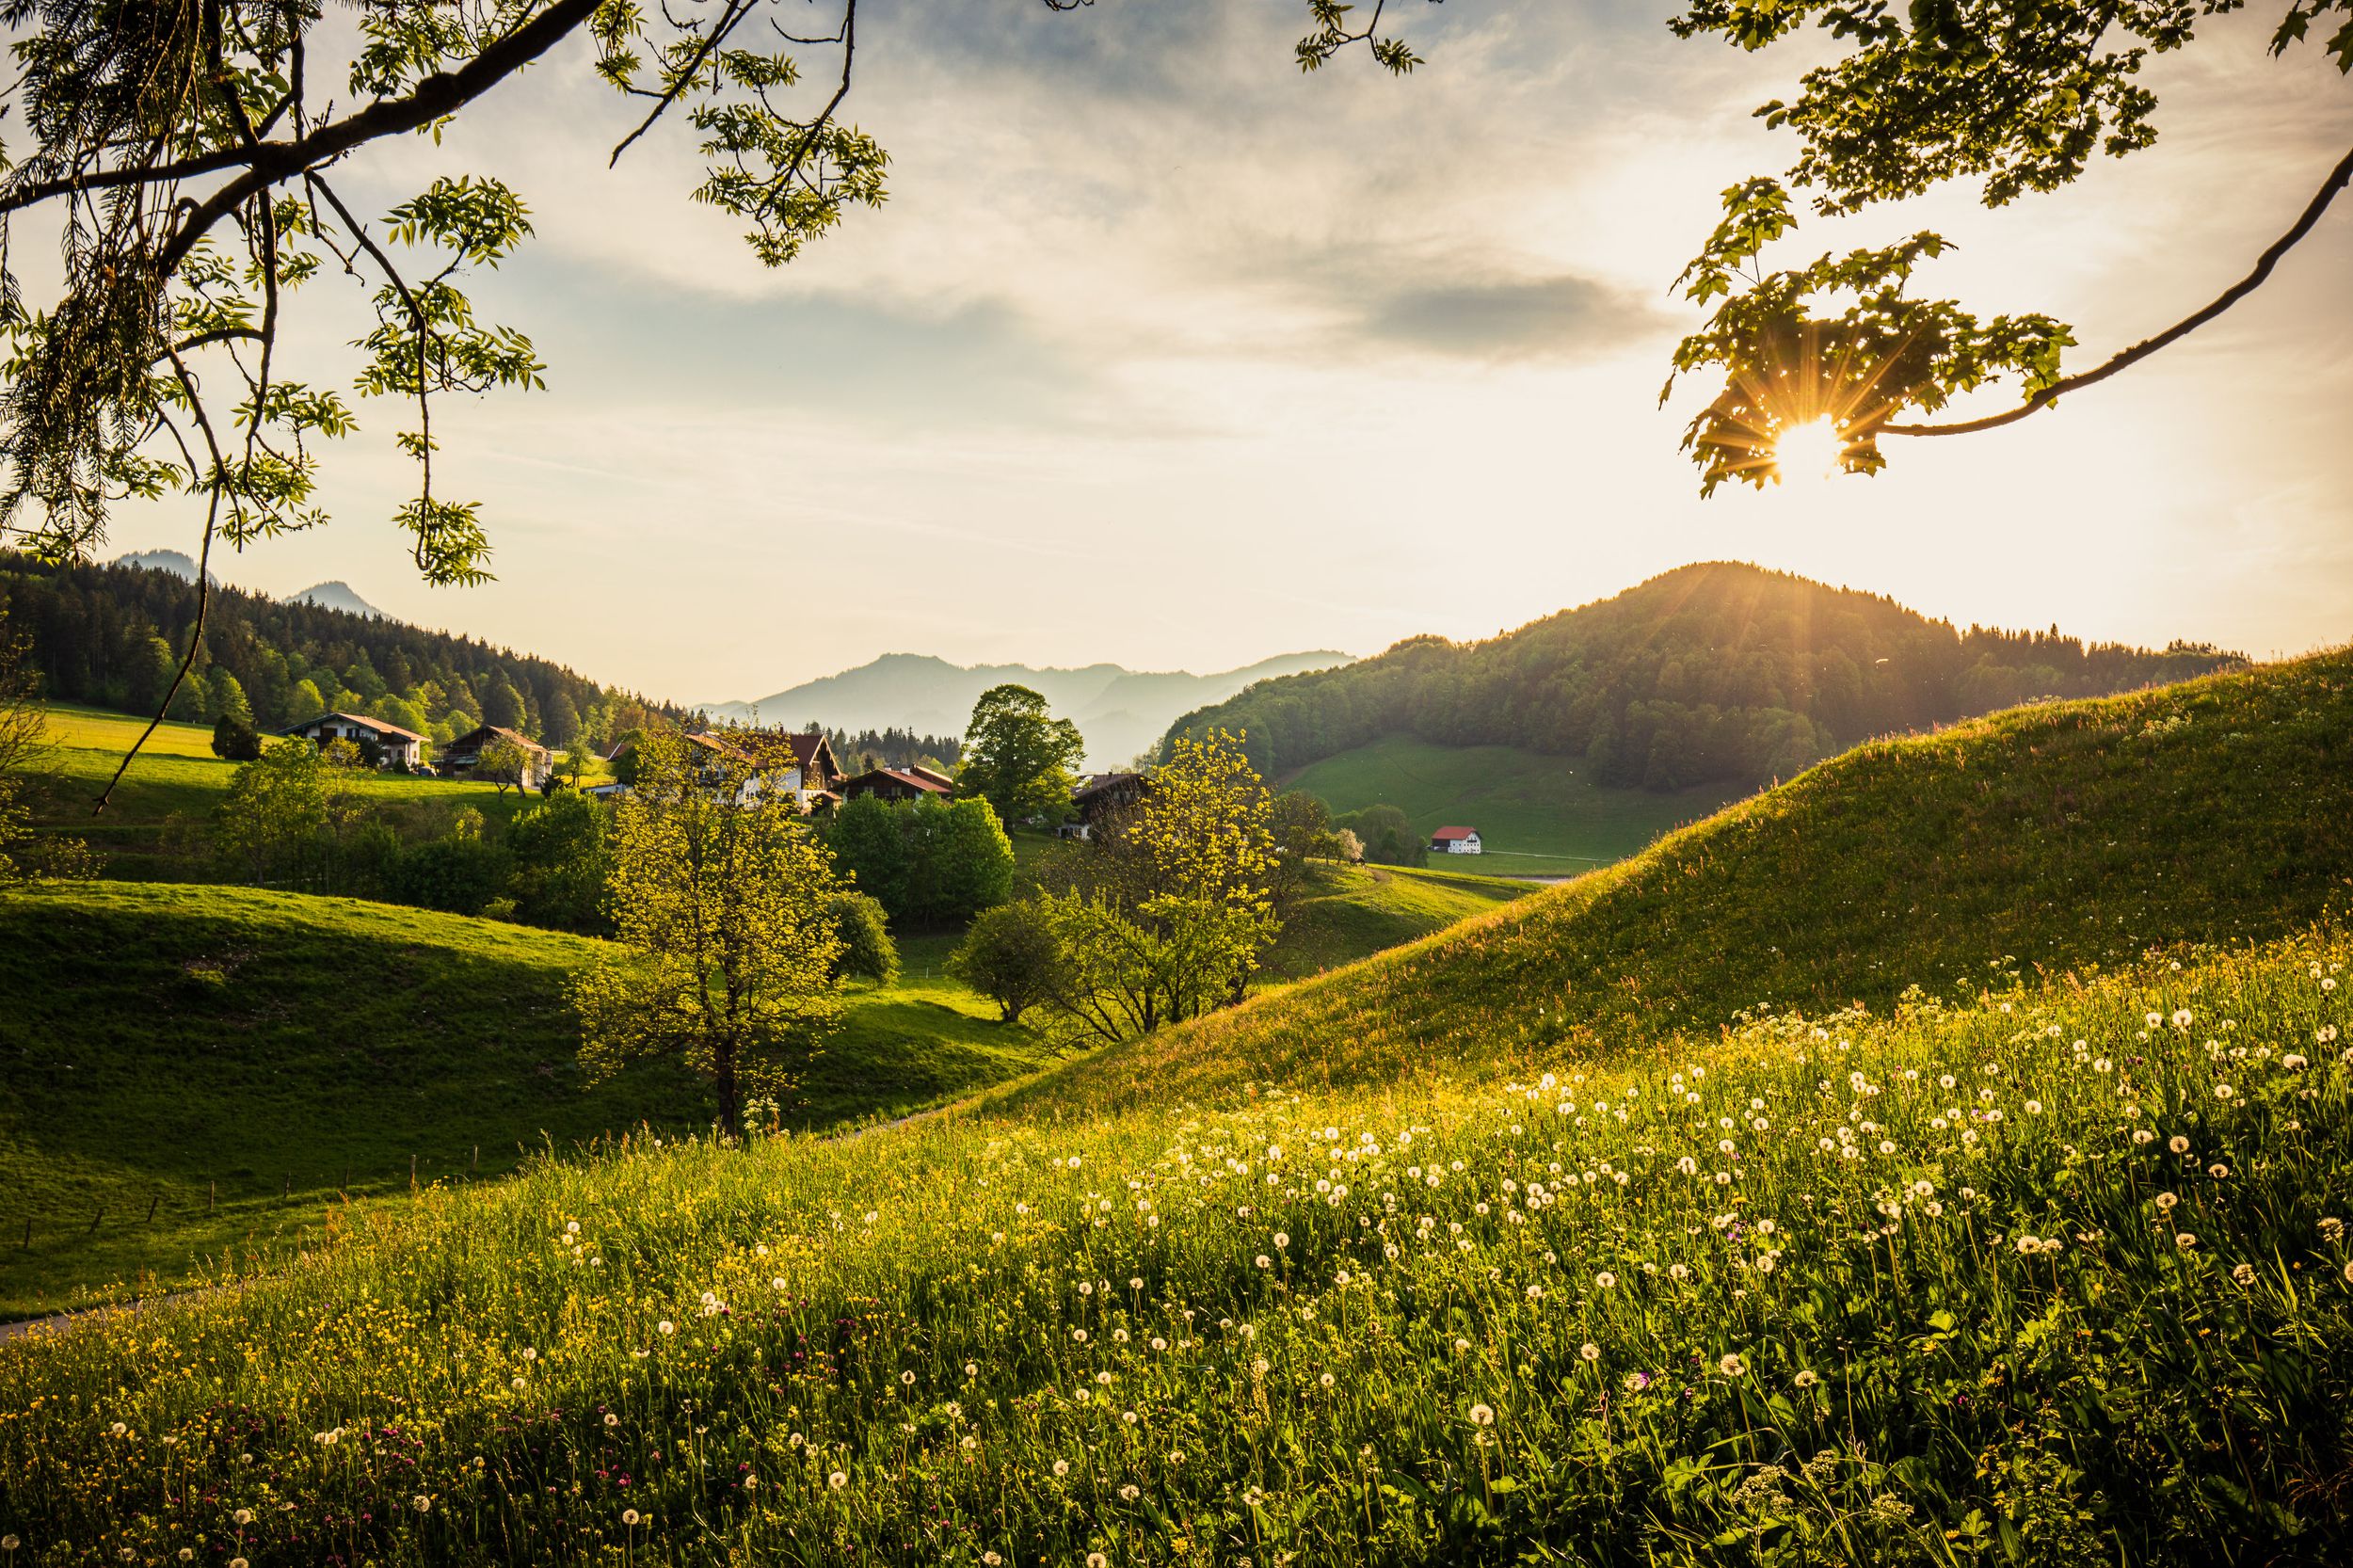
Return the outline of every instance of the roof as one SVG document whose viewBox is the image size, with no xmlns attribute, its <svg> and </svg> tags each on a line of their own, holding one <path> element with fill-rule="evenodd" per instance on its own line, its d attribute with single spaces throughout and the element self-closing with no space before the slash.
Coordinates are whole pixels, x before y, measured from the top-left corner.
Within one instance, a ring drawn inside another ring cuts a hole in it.
<svg viewBox="0 0 2353 1568">
<path fill-rule="evenodd" d="M 1130 784 L 1141 784 L 1144 776 L 1133 772 L 1115 772 L 1090 776 L 1074 787 L 1071 798 L 1080 800 Z"/>
<path fill-rule="evenodd" d="M 292 735 L 328 720 L 338 720 L 369 728 L 380 733 L 422 744 L 429 743 L 429 737 L 384 720 L 342 711 L 333 711 L 286 728 L 280 733 Z"/>
<path fill-rule="evenodd" d="M 1476 828 L 1458 826 L 1443 826 L 1436 829 L 1432 836 L 1432 841 L 1436 842 L 1460 840 L 1477 838 L 1478 834 Z"/>
<path fill-rule="evenodd" d="M 908 764 L 898 771 L 930 779 L 946 788 L 952 789 L 954 781 L 951 776 L 934 769 L 918 764 Z"/>
<path fill-rule="evenodd" d="M 876 768 L 856 777 L 842 781 L 841 788 L 844 792 L 862 787 L 872 787 L 884 781 L 891 781 L 925 793 L 945 794 L 952 792 L 952 786 L 911 769 L 898 768 Z"/>
<path fill-rule="evenodd" d="M 442 749 L 444 759 L 460 752 L 477 752 L 499 739 L 509 740 L 526 751 L 545 755 L 552 755 L 547 747 L 510 728 L 486 725 L 450 742 Z"/>
</svg>

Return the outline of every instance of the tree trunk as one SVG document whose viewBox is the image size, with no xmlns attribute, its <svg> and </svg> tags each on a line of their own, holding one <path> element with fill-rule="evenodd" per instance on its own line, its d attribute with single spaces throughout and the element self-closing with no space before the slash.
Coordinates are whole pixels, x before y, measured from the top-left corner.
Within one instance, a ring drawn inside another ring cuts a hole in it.
<svg viewBox="0 0 2353 1568">
<path fill-rule="evenodd" d="M 714 1046 L 712 1057 L 721 1131 L 728 1138 L 741 1138 L 741 1119 L 735 1066 L 735 1051 L 732 1043 L 722 1042 Z"/>
</svg>

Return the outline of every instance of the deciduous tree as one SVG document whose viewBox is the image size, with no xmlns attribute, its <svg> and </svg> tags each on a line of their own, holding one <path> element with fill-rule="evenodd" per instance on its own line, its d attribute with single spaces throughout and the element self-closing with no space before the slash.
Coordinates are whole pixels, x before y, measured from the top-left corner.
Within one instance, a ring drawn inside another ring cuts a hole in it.
<svg viewBox="0 0 2353 1568">
<path fill-rule="evenodd" d="M 1084 756 L 1084 742 L 1074 723 L 1053 716 L 1046 697 L 1030 688 L 1007 682 L 988 689 L 977 699 L 965 738 L 963 759 L 955 777 L 959 793 L 985 799 L 1007 826 L 1037 816 L 1058 824 L 1068 817 L 1075 775 Z"/>
<path fill-rule="evenodd" d="M 616 810 L 609 904 L 621 953 L 583 974 L 571 993 L 584 1023 L 583 1060 L 593 1077 L 607 1077 L 631 1059 L 679 1056 L 713 1083 L 721 1128 L 738 1134 L 744 1092 L 783 1095 L 807 1066 L 841 1014 L 836 966 L 843 945 L 836 924 L 833 898 L 841 889 L 822 846 L 801 824 L 791 797 L 744 790 L 768 767 L 760 757 L 694 755 L 673 735 L 649 731 L 639 741 L 637 782 Z"/>
<path fill-rule="evenodd" d="M 291 741 L 264 747 L 260 757 L 238 767 L 215 814 L 214 842 L 223 855 L 249 869 L 252 883 L 260 886 L 274 863 L 290 859 L 316 839 L 328 824 L 328 790 L 320 750 L 306 741 Z"/>
</svg>

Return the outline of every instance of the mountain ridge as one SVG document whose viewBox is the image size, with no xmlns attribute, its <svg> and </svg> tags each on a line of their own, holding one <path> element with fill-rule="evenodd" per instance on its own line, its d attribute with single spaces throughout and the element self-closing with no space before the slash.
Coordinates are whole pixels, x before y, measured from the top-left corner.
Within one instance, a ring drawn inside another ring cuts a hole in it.
<svg viewBox="0 0 2353 1568">
<path fill-rule="evenodd" d="M 894 726 L 921 733 L 961 734 L 977 696 L 992 685 L 1015 682 L 1039 691 L 1059 715 L 1073 719 L 1087 741 L 1090 765 L 1118 766 L 1151 745 L 1187 708 L 1223 701 L 1258 681 L 1350 663 L 1353 656 L 1331 649 L 1276 655 L 1235 669 L 1201 674 L 1185 671 L 1135 671 L 1107 661 L 1076 667 L 1034 666 L 1019 664 L 959 665 L 935 655 L 898 652 L 749 701 L 724 701 L 705 705 L 712 718 L 797 725 L 812 721 L 835 728 Z"/>
</svg>

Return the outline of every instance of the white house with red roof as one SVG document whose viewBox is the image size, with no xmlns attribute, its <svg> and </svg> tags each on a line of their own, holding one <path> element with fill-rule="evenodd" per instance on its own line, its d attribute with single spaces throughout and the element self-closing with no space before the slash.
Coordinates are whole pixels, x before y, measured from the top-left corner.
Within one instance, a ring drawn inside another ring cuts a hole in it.
<svg viewBox="0 0 2353 1568">
<path fill-rule="evenodd" d="M 1479 855 L 1482 853 L 1482 845 L 1480 835 L 1475 828 L 1465 826 L 1441 826 L 1433 833 L 1429 847 L 1432 851 L 1461 855 Z"/>
</svg>

